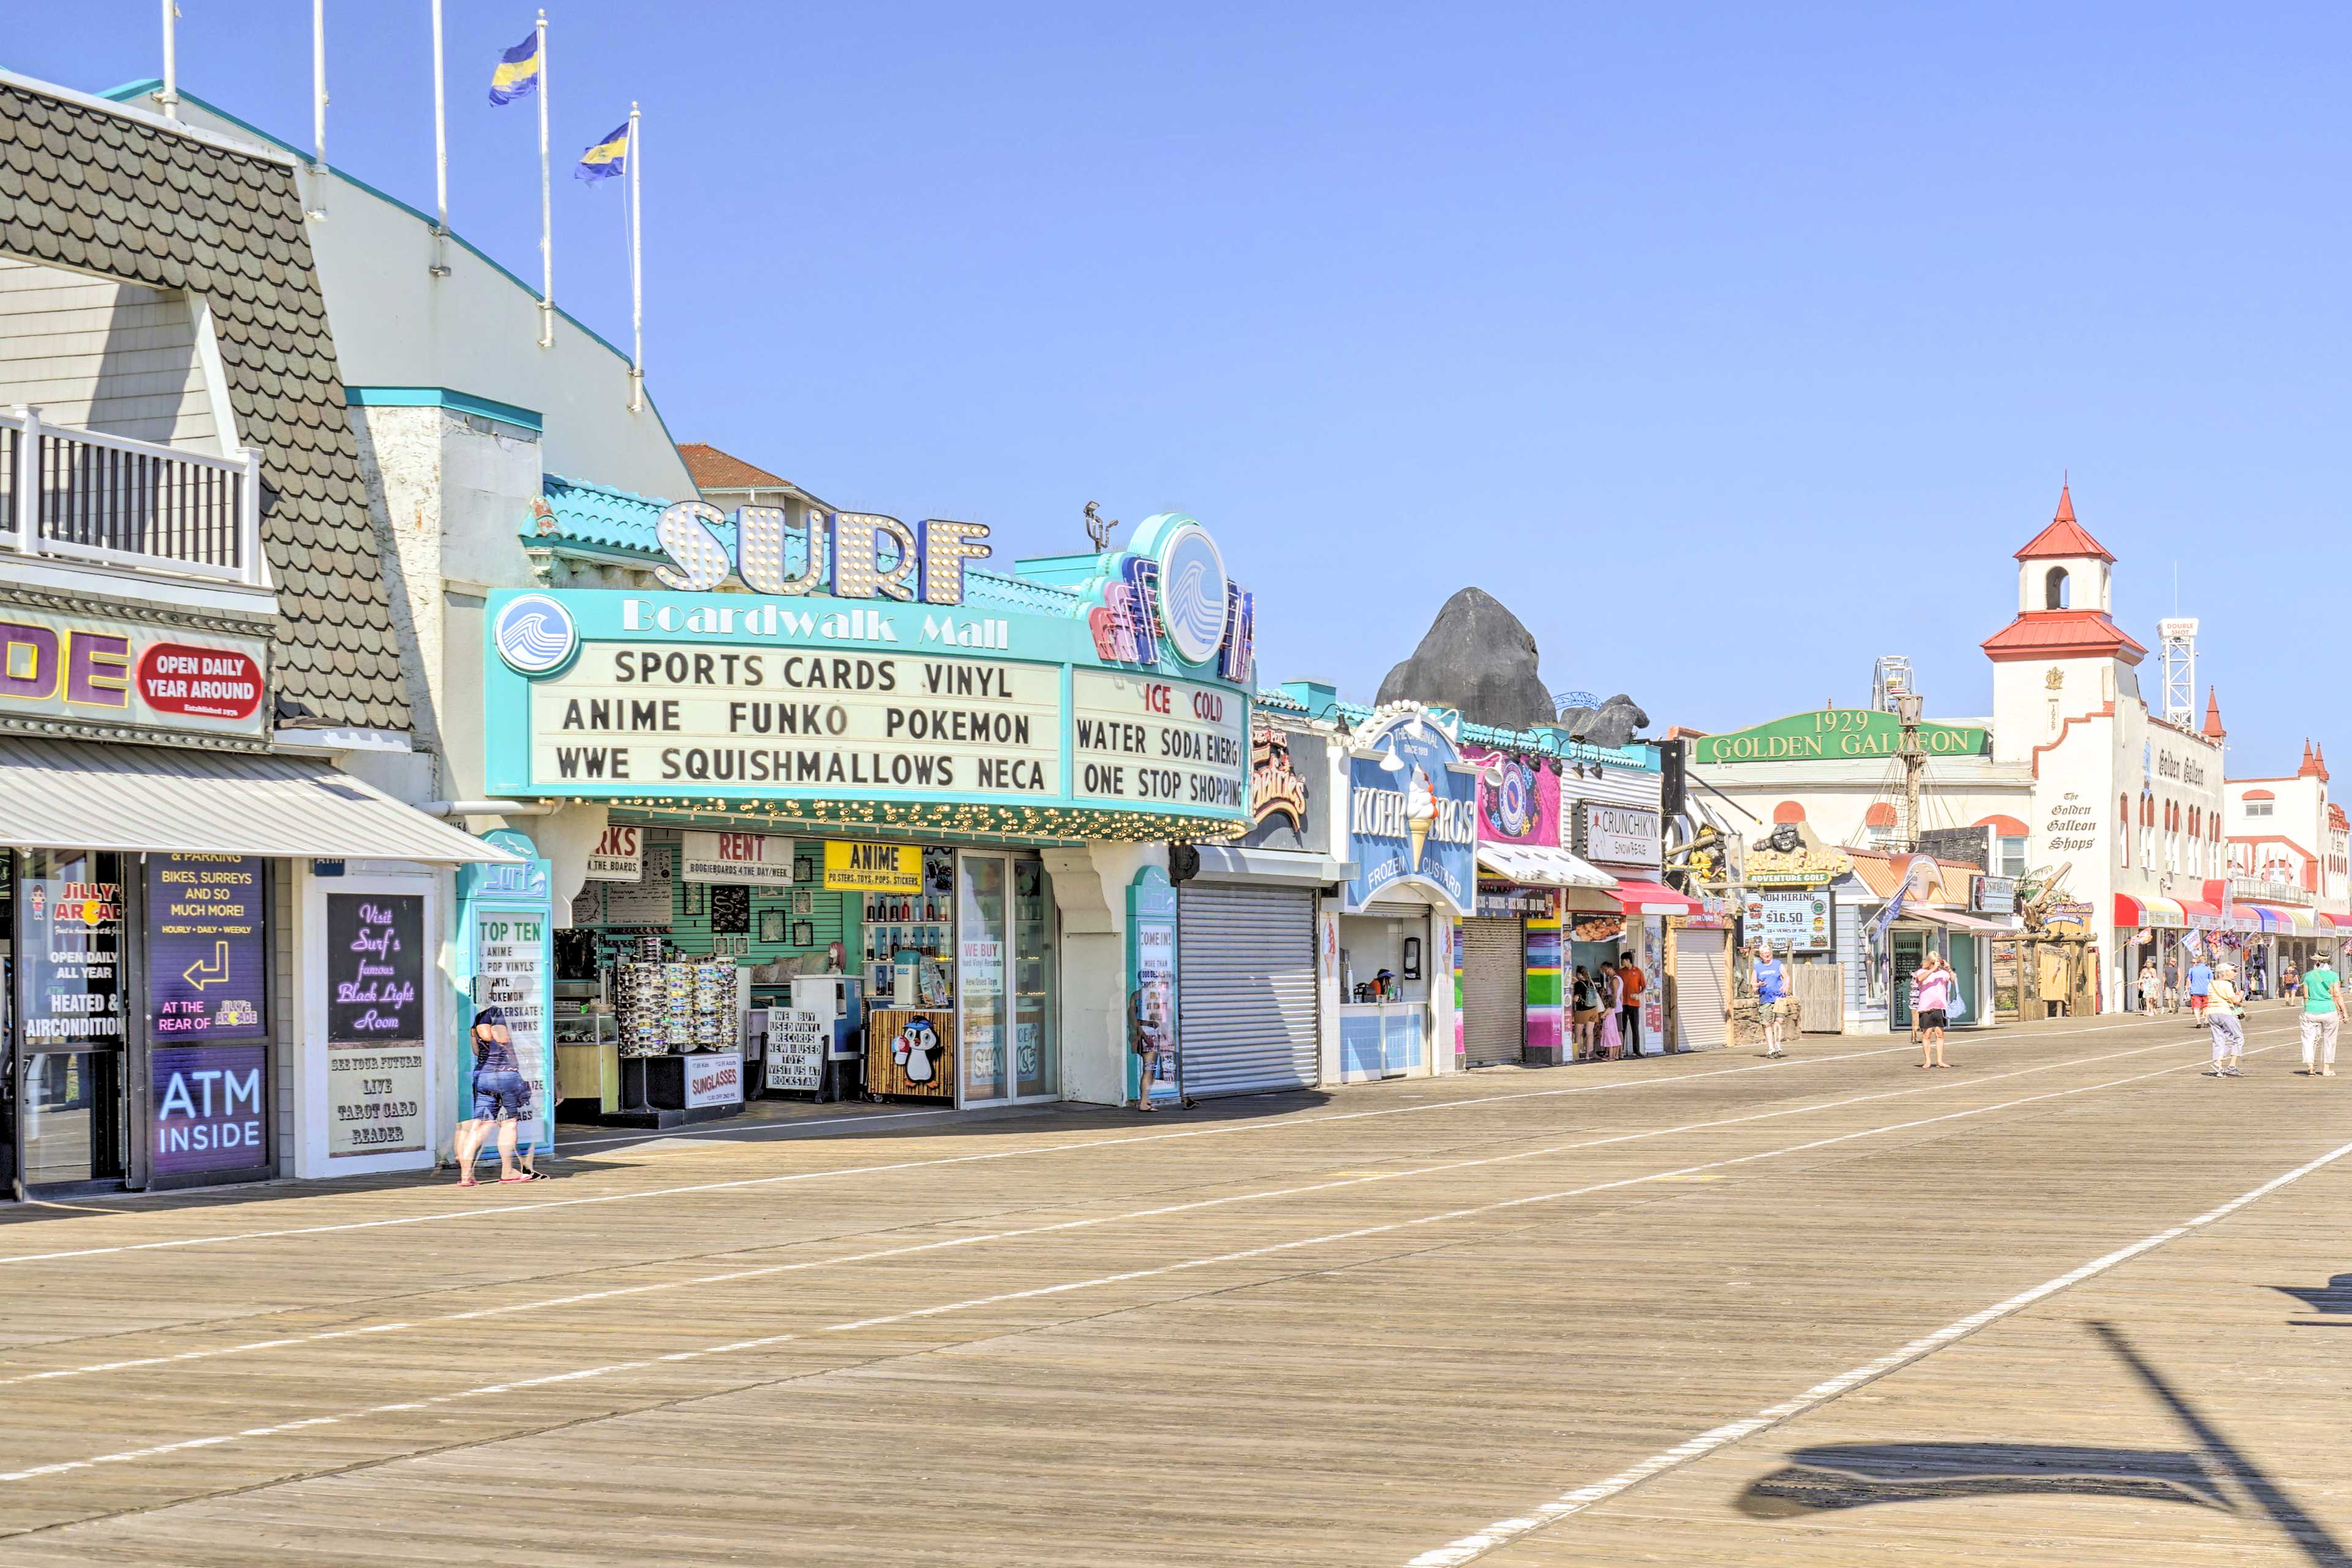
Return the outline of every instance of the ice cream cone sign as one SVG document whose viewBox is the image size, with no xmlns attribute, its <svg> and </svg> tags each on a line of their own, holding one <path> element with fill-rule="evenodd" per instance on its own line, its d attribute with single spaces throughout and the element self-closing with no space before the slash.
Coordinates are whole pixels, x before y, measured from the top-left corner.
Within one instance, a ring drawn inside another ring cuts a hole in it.
<svg viewBox="0 0 2352 1568">
<path fill-rule="evenodd" d="M 1429 776 L 1422 768 L 1414 767 L 1407 791 L 1405 814 L 1412 869 L 1417 872 L 1420 868 L 1424 846 L 1437 812 L 1436 801 Z"/>
</svg>

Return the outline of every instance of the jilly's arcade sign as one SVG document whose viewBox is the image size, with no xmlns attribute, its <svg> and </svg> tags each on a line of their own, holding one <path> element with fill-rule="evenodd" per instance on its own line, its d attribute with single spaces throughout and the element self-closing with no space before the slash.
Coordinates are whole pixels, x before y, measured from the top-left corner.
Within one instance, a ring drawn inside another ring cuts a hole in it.
<svg viewBox="0 0 2352 1568">
<path fill-rule="evenodd" d="M 1152 520 L 1076 589 L 964 576 L 962 562 L 983 552 L 968 524 L 943 543 L 939 522 L 892 532 L 869 515 L 824 514 L 782 545 L 744 508 L 729 539 L 696 502 L 664 514 L 694 523 L 694 533 L 665 532 L 673 564 L 657 574 L 706 587 L 664 594 L 570 590 L 494 595 L 488 607 L 485 668 L 489 787 L 502 795 L 596 797 L 677 805 L 709 797 L 764 802 L 772 811 L 833 820 L 929 821 L 1098 837 L 1111 820 L 1138 836 L 1217 836 L 1248 819 L 1251 599 L 1228 582 L 1213 542 L 1195 521 L 1170 513 Z M 733 574 L 753 593 L 709 591 Z M 816 592 L 821 584 L 858 590 L 858 598 Z"/>
</svg>

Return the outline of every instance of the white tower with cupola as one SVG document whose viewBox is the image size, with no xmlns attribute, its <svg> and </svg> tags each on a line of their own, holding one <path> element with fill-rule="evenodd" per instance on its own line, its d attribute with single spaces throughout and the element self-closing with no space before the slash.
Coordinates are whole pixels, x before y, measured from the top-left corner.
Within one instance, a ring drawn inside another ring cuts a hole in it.
<svg viewBox="0 0 2352 1568">
<path fill-rule="evenodd" d="M 2138 699 L 2137 668 L 2147 651 L 2111 619 L 2113 555 L 2075 520 L 2069 487 L 2063 487 L 2053 521 L 2017 552 L 2019 597 L 2016 619 L 1980 646 L 1994 664 L 1994 754 L 1999 761 L 2023 762 L 2061 738 L 2069 721 L 2111 712 L 2118 699 Z"/>
</svg>

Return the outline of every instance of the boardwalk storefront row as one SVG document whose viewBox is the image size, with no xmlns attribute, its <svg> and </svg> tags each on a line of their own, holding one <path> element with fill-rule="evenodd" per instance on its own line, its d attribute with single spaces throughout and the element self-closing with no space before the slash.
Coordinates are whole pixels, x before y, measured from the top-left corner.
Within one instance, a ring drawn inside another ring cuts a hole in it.
<svg viewBox="0 0 2352 1568">
<path fill-rule="evenodd" d="M 1164 843 L 1231 837 L 1249 821 L 1252 598 L 1230 580 L 1209 531 L 1176 513 L 1148 521 L 1125 552 L 1024 563 L 1014 575 L 976 570 L 984 528 L 824 511 L 789 530 L 779 513 L 684 502 L 656 520 L 671 590 L 553 589 L 490 594 L 481 612 L 483 770 L 490 795 L 550 808 L 520 823 L 548 860 L 564 923 L 556 966 L 569 1064 L 558 1092 L 567 1106 L 626 1120 L 728 1108 L 746 1092 L 855 1093 L 961 1106 L 1133 1097 L 1131 1036 L 1178 1043 L 1181 1002 Z M 1253 911 L 1199 909 L 1192 921 L 1208 933 Z M 573 999 L 603 1005 L 596 1028 L 578 1028 Z M 710 1062 L 730 1058 L 739 1081 L 713 1084 Z"/>
</svg>

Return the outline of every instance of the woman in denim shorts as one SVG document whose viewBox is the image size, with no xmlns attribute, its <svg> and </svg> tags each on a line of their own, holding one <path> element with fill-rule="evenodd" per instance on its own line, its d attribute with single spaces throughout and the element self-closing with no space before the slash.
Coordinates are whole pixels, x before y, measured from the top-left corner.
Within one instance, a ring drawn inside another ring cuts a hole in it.
<svg viewBox="0 0 2352 1568">
<path fill-rule="evenodd" d="M 530 1114 L 530 1089 L 512 1051 L 512 1036 L 501 1008 L 492 1005 L 477 1014 L 473 1027 L 472 1117 L 458 1129 L 457 1149 L 461 1187 L 478 1184 L 473 1167 L 494 1127 L 498 1134 L 502 1183 L 549 1179 L 533 1167 L 531 1152 L 525 1151 L 518 1171 L 516 1149 L 520 1122 Z"/>
</svg>

